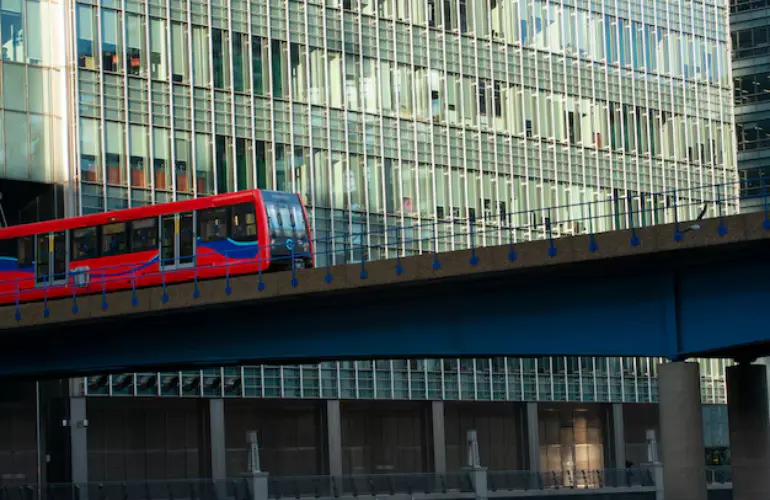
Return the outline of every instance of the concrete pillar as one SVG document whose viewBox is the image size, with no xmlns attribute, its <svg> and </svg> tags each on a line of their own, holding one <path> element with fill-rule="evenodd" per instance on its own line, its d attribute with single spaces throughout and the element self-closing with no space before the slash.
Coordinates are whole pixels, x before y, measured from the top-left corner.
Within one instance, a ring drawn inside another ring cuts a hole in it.
<svg viewBox="0 0 770 500">
<path fill-rule="evenodd" d="M 488 497 L 488 479 L 487 470 L 485 467 L 477 466 L 463 468 L 469 474 L 470 480 L 473 486 L 476 500 L 486 500 Z"/>
<path fill-rule="evenodd" d="M 86 397 L 72 397 L 70 400 L 69 424 L 70 436 L 71 472 L 71 479 L 73 484 L 82 484 L 88 482 L 88 454 L 87 431 L 88 423 L 86 411 Z"/>
<path fill-rule="evenodd" d="M 445 422 L 444 405 L 443 401 L 431 401 L 432 419 L 432 432 L 433 442 L 432 440 L 433 450 L 434 472 L 438 474 L 446 474 L 446 453 L 445 430 Z"/>
<path fill-rule="evenodd" d="M 703 438 L 703 420 L 701 404 L 699 366 L 697 363 L 673 362 L 658 365 L 658 385 L 663 473 L 663 489 L 666 500 L 707 500 L 705 457 Z"/>
<path fill-rule="evenodd" d="M 527 424 L 527 429 L 528 451 L 529 457 L 528 462 L 529 470 L 533 472 L 540 472 L 540 449 L 539 428 L 538 405 L 536 402 L 527 402 L 527 414 L 526 418 Z"/>
<path fill-rule="evenodd" d="M 533 490 L 538 490 L 542 488 L 542 483 L 540 473 L 540 449 L 539 426 L 539 414 L 537 402 L 528 402 L 526 409 L 526 416 L 528 451 L 528 465 L 530 473 L 529 488 Z"/>
<path fill-rule="evenodd" d="M 257 431 L 248 431 L 247 436 L 248 455 L 247 458 L 247 471 L 245 475 L 250 489 L 251 495 L 250 500 L 268 500 L 268 473 L 261 471 Z M 226 498 L 226 491 L 223 490 L 220 494 L 220 498 Z"/>
<path fill-rule="evenodd" d="M 211 464 L 211 476 L 214 481 L 223 480 L 227 479 L 226 462 L 225 424 L 224 399 L 209 399 L 209 421 Z"/>
<path fill-rule="evenodd" d="M 733 476 L 733 500 L 751 500 L 770 497 L 770 420 L 768 420 L 768 392 L 767 371 L 765 366 L 743 363 L 727 368 L 727 387 L 729 434 Z"/>
<path fill-rule="evenodd" d="M 614 460 L 614 467 L 618 469 L 626 469 L 626 451 L 625 438 L 624 415 L 623 403 L 614 403 L 612 406 L 612 420 L 613 438 Z"/>
<path fill-rule="evenodd" d="M 342 433 L 341 426 L 341 413 L 339 400 L 326 400 L 326 413 L 328 453 L 329 474 L 332 476 L 338 476 L 342 475 L 342 442 L 341 437 Z"/>
</svg>

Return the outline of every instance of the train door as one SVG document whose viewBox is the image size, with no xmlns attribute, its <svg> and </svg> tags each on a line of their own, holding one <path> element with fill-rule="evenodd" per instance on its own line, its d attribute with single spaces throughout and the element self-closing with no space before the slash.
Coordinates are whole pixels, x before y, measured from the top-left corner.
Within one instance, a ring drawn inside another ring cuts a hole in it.
<svg viewBox="0 0 770 500">
<path fill-rule="evenodd" d="M 53 233 L 35 235 L 35 274 L 36 284 L 43 285 L 66 283 L 68 278 L 67 273 L 68 266 L 67 243 L 67 236 L 66 232 L 57 232 Z"/>
<path fill-rule="evenodd" d="M 181 267 L 192 266 L 195 260 L 194 256 L 195 252 L 195 216 L 193 212 L 186 212 L 177 214 L 168 214 L 161 216 L 161 222 L 160 226 L 161 234 L 160 243 L 161 247 L 160 252 L 162 266 L 166 269 Z"/>
</svg>

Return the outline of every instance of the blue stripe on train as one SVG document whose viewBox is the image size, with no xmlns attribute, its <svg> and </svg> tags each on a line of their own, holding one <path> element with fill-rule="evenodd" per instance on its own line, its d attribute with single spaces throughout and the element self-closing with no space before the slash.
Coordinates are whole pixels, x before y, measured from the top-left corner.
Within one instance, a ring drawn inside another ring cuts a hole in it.
<svg viewBox="0 0 770 500">
<path fill-rule="evenodd" d="M 199 240 L 196 245 L 200 248 L 207 248 L 218 254 L 231 259 L 252 259 L 256 258 L 258 246 L 256 242 L 238 242 L 228 239 L 212 242 L 201 243 Z M 104 277 L 115 277 L 128 276 L 143 270 L 151 266 L 159 261 L 159 254 L 154 254 L 149 261 L 137 265 L 133 267 L 116 272 L 110 272 L 109 269 L 105 269 Z M 23 268 L 18 268 L 18 259 L 11 257 L 0 257 L 0 273 L 5 272 L 25 272 L 32 273 L 34 270 L 33 266 L 27 266 Z M 96 276 L 91 277 L 101 277 L 101 272 Z"/>
</svg>

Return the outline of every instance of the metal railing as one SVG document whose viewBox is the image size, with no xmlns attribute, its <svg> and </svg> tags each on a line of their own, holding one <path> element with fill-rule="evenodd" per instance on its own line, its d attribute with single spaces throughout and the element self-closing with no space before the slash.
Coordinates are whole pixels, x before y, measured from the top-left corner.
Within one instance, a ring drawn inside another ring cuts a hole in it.
<svg viewBox="0 0 770 500">
<path fill-rule="evenodd" d="M 395 259 L 394 271 L 398 276 L 404 272 L 400 258 L 420 254 L 434 254 L 433 268 L 441 268 L 440 256 L 442 252 L 463 249 L 471 249 L 469 265 L 474 267 L 479 261 L 474 249 L 494 245 L 510 246 L 509 260 L 516 261 L 516 245 L 523 241 L 549 240 L 548 256 L 557 256 L 558 250 L 554 241 L 560 237 L 581 234 L 589 235 L 589 251 L 599 251 L 594 235 L 601 232 L 630 229 L 629 245 L 637 246 L 641 244 L 636 232 L 638 228 L 664 223 L 673 224 L 671 237 L 678 242 L 688 230 L 687 221 L 707 217 L 720 219 L 737 212 L 741 199 L 757 199 L 765 209 L 765 229 L 770 228 L 770 179 L 761 178 L 653 193 L 637 193 L 626 196 L 515 212 L 487 213 L 480 217 L 435 220 L 369 232 L 336 233 L 317 231 L 313 240 L 315 257 L 326 269 L 326 283 L 334 281 L 334 263 L 360 263 L 360 279 L 367 279 L 366 263 L 374 260 Z M 105 267 L 90 271 L 87 290 L 91 295 L 101 290 L 103 310 L 109 307 L 107 284 L 118 281 L 132 290 L 131 301 L 133 306 L 138 305 L 137 287 L 149 280 L 161 288 L 161 300 L 168 303 L 167 285 L 176 273 L 193 273 L 193 299 L 199 296 L 198 282 L 200 273 L 217 269 L 224 279 L 223 291 L 227 296 L 232 292 L 231 281 L 233 267 L 240 264 L 255 264 L 262 268 L 261 247 L 255 245 L 224 254 L 231 259 L 220 265 L 198 266 L 196 254 L 165 259 L 157 258 L 138 269 L 136 264 Z M 77 298 L 85 293 L 86 288 L 75 286 L 82 277 L 77 269 L 0 282 L 0 297 L 16 304 L 16 319 L 21 320 L 20 302 L 24 301 L 25 288 L 35 283 L 38 294 L 42 289 L 45 317 L 49 316 L 48 297 L 53 290 L 67 287 L 67 295 L 72 295 L 72 313 L 78 312 Z M 303 272 L 297 261 L 309 254 L 298 252 L 291 239 L 289 244 L 280 248 L 285 255 L 270 260 L 291 270 L 290 284 L 294 287 L 300 286 Z M 255 289 L 262 291 L 266 288 L 262 271 L 257 271 Z M 719 235 L 727 234 L 728 228 L 720 223 Z M 187 266 L 173 266 L 186 260 Z"/>
<path fill-rule="evenodd" d="M 329 476 L 268 477 L 268 497 L 272 499 L 362 497 L 376 497 L 406 495 L 413 497 L 428 496 L 450 497 L 472 495 L 476 492 L 471 473 L 462 471 L 443 474 L 430 473 L 372 474 Z M 224 480 L 201 479 L 161 480 L 114 482 L 97 482 L 82 484 L 48 484 L 39 489 L 36 485 L 0 484 L 0 500 L 253 500 L 249 476 L 243 476 Z M 627 469 L 594 469 L 539 472 L 523 471 L 487 471 L 487 492 L 595 489 L 655 489 L 655 476 L 653 468 L 638 467 Z M 707 482 L 712 485 L 729 485 L 731 476 L 730 467 L 709 467 L 707 471 Z"/>
</svg>

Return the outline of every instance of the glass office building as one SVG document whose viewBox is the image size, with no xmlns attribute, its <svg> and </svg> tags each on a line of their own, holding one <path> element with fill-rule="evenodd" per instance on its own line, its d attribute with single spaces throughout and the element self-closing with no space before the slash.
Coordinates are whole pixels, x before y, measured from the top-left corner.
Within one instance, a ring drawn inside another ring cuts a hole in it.
<svg viewBox="0 0 770 500">
<path fill-rule="evenodd" d="M 77 209 L 84 213 L 256 187 L 300 192 L 309 205 L 316 235 L 376 232 L 399 226 L 437 221 L 451 234 L 469 219 L 502 212 L 529 212 L 545 207 L 607 199 L 606 212 L 618 209 L 611 199 L 632 200 L 667 218 L 675 200 L 654 192 L 732 181 L 735 169 L 727 6 L 718 1 L 596 2 L 578 1 L 440 0 L 251 0 L 105 0 L 97 4 L 77 0 L 68 26 L 76 40 L 70 45 L 77 68 L 72 86 L 77 103 L 70 108 Z M 549 215 L 555 221 L 578 220 L 588 215 L 567 207 Z M 366 241 L 372 259 L 386 254 L 376 236 Z M 563 233 L 586 231 L 579 223 L 556 225 L 553 230 Z M 542 223 L 525 213 L 513 221 L 517 227 Z M 338 251 L 335 260 L 356 258 L 355 252 Z M 609 228 L 622 223 L 609 217 L 598 222 Z M 462 238 L 446 238 L 447 245 L 462 246 Z M 696 197 L 715 198 L 717 193 L 699 191 Z M 680 206 L 693 195 L 681 192 Z"/>
<path fill-rule="evenodd" d="M 743 195 L 742 206 L 744 210 L 761 210 L 763 206 L 762 194 L 768 190 L 763 180 L 770 175 L 770 3 L 764 0 L 732 0 L 730 4 L 733 57 L 733 71 L 735 95 L 735 106 L 738 166 L 743 183 Z"/>
</svg>

